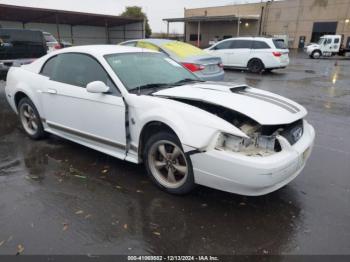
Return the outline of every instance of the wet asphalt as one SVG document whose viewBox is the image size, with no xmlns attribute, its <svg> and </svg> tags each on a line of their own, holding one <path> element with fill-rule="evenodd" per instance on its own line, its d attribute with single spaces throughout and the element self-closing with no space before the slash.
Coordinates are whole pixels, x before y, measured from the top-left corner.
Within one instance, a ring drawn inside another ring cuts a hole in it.
<svg viewBox="0 0 350 262">
<path fill-rule="evenodd" d="M 226 81 L 244 83 L 288 97 L 305 106 L 309 112 L 307 119 L 315 127 L 317 134 L 315 148 L 305 169 L 297 179 L 279 191 L 260 197 L 245 197 L 200 187 L 190 194 L 182 197 L 169 195 L 159 190 L 151 184 L 142 166 L 127 163 L 98 152 L 53 136 L 39 142 L 31 141 L 21 128 L 16 116 L 10 109 L 4 97 L 4 81 L 0 85 L 0 254 L 102 254 L 210 254 L 214 255 L 247 254 L 350 254 L 350 59 L 328 59 L 312 60 L 300 53 L 291 55 L 291 65 L 286 69 L 266 74 L 256 75 L 238 70 L 227 70 Z"/>
</svg>

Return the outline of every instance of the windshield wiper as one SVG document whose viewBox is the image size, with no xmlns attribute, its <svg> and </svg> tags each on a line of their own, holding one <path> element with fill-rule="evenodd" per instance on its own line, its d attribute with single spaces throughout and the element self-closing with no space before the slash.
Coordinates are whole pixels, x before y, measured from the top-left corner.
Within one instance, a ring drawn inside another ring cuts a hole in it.
<svg viewBox="0 0 350 262">
<path fill-rule="evenodd" d="M 151 83 L 153 84 L 148 84 L 139 86 L 131 89 L 129 89 L 129 92 L 139 91 L 149 89 L 155 89 L 160 87 L 164 87 L 170 85 L 167 83 Z"/>
<path fill-rule="evenodd" d="M 171 85 L 173 86 L 180 85 L 188 83 L 200 82 L 204 82 L 203 80 L 197 79 L 186 78 L 184 79 L 183 79 L 172 84 Z"/>
</svg>

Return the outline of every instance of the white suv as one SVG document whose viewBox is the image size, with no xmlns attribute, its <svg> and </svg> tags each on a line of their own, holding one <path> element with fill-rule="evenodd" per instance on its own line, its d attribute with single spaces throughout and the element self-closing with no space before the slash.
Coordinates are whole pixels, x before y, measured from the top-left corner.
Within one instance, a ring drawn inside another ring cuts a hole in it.
<svg viewBox="0 0 350 262">
<path fill-rule="evenodd" d="M 250 70 L 251 72 L 258 73 L 264 70 L 266 71 L 270 71 L 274 69 L 284 68 L 289 65 L 289 51 L 285 44 L 283 39 L 260 37 L 239 37 L 235 38 L 230 38 L 217 43 L 206 50 L 213 55 L 221 57 L 225 67 L 231 67 L 242 68 Z"/>
</svg>

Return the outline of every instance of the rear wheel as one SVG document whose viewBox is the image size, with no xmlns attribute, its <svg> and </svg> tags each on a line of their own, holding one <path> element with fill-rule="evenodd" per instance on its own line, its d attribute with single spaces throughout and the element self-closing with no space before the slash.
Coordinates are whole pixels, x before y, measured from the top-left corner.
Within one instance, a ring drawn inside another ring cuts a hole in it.
<svg viewBox="0 0 350 262">
<path fill-rule="evenodd" d="M 29 98 L 22 98 L 19 103 L 18 108 L 19 117 L 23 128 L 29 137 L 35 140 L 42 139 L 45 135 L 44 128 L 43 128 L 40 116 L 36 108 Z"/>
<path fill-rule="evenodd" d="M 264 65 L 260 59 L 253 59 L 249 61 L 248 66 L 249 71 L 253 73 L 259 73 L 263 71 L 264 67 Z"/>
<path fill-rule="evenodd" d="M 166 191 L 173 194 L 185 194 L 191 191 L 195 187 L 193 170 L 190 158 L 185 154 L 178 138 L 174 134 L 163 132 L 152 136 L 145 145 L 144 156 L 145 165 L 148 173 L 151 179 L 157 186 Z"/>
</svg>

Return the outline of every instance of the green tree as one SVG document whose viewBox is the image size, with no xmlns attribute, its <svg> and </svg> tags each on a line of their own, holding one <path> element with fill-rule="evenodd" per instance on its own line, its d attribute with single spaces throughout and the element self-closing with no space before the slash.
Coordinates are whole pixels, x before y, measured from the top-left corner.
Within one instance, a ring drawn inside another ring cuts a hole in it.
<svg viewBox="0 0 350 262">
<path fill-rule="evenodd" d="M 146 24 L 145 27 L 145 32 L 146 38 L 148 38 L 152 35 L 152 31 L 149 24 L 147 16 L 142 10 L 142 8 L 138 6 L 128 6 L 130 7 L 126 7 L 124 12 L 120 15 L 123 16 L 129 17 L 140 18 L 145 19 Z"/>
</svg>

